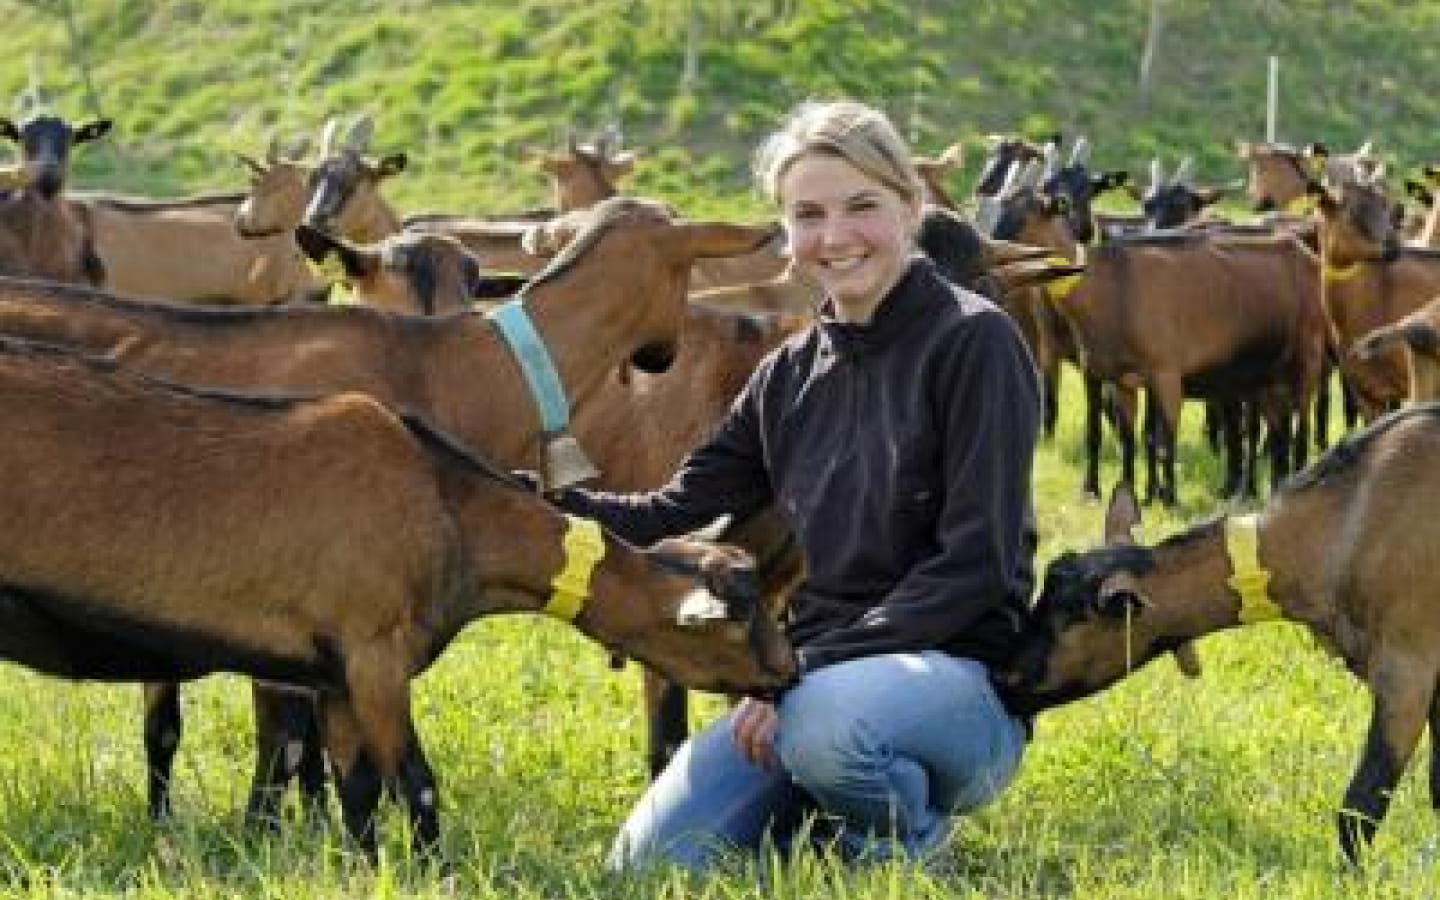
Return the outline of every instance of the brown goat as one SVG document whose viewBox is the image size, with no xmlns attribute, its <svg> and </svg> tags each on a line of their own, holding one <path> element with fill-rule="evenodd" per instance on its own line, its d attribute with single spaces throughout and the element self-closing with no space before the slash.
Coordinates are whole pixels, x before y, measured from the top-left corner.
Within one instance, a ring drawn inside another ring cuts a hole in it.
<svg viewBox="0 0 1440 900">
<path fill-rule="evenodd" d="M 421 420 L 401 419 L 368 395 L 355 393 L 295 401 L 182 391 L 108 363 L 56 350 L 0 344 L 0 394 L 17 435 L 0 452 L 9 473 L 0 494 L 15 526 L 0 550 L 0 585 L 7 596 L 5 657 L 55 675 L 101 680 L 184 679 L 229 670 L 315 688 L 323 699 L 326 740 L 348 831 L 373 858 L 376 848 L 373 817 L 384 780 L 398 782 L 409 807 L 417 850 L 434 851 L 439 835 L 434 782 L 410 721 L 408 682 L 426 669 L 468 621 L 502 612 L 547 612 L 570 622 L 612 652 L 636 657 L 690 687 L 720 691 L 768 691 L 794 678 L 793 658 L 775 620 L 759 609 L 752 564 L 743 552 L 677 541 L 643 555 L 586 523 L 570 520 Z"/>
<path fill-rule="evenodd" d="M 1392 413 L 1348 437 L 1276 492 L 1259 515 L 1224 518 L 1203 524 L 1151 547 L 1117 546 L 1058 557 L 1049 568 L 1032 617 L 1031 633 L 1010 671 L 1000 676 L 1018 709 L 1034 712 L 1098 692 L 1161 653 L 1210 633 L 1271 617 L 1303 623 L 1367 685 L 1374 699 L 1369 733 L 1338 817 L 1340 847 L 1353 863 L 1378 827 L 1428 721 L 1432 734 L 1431 802 L 1440 808 L 1440 699 L 1440 636 L 1428 573 L 1439 548 L 1427 523 L 1440 479 L 1440 405 L 1427 403 Z M 1129 544 L 1129 527 L 1139 515 L 1127 491 L 1113 499 L 1106 536 L 1112 544 Z"/>
<path fill-rule="evenodd" d="M 1071 292 L 1051 298 L 1072 329 L 1087 373 L 1111 384 L 1137 378 L 1152 395 L 1157 419 L 1160 471 L 1151 475 L 1151 493 L 1169 504 L 1175 503 L 1174 447 L 1184 397 L 1253 397 L 1265 401 L 1273 437 L 1272 460 L 1276 484 L 1291 467 L 1291 427 L 1299 428 L 1293 454 L 1302 460 L 1308 439 L 1308 421 L 1295 413 L 1311 408 L 1324 353 L 1324 317 L 1319 307 L 1318 262 L 1303 246 L 1290 237 L 1250 238 L 1195 234 L 1106 242 L 1088 257 L 1086 273 Z M 1133 408 L 1120 415 L 1123 478 L 1133 484 Z M 1098 451 L 1087 453 L 1086 489 L 1094 493 L 1098 480 Z M 1099 444 L 1098 429 L 1086 439 Z"/>
<path fill-rule="evenodd" d="M 14 189 L 0 195 L 0 275 L 38 277 L 64 282 L 99 284 L 106 278 L 105 267 L 95 248 L 93 224 L 85 209 L 64 195 L 72 146 L 96 139 L 109 132 L 111 121 L 103 118 L 76 128 L 60 117 L 38 113 L 17 124 L 0 116 L 0 137 L 20 144 L 19 182 Z"/>
<path fill-rule="evenodd" d="M 1323 180 L 1334 185 L 1353 180 L 1358 176 L 1370 176 L 1382 163 L 1368 142 L 1349 154 L 1332 154 L 1324 144 L 1313 142 L 1302 147 L 1279 143 L 1241 141 L 1235 141 L 1235 152 L 1247 166 L 1246 194 L 1256 212 L 1309 211 L 1309 185 L 1312 181 Z"/>
<path fill-rule="evenodd" d="M 90 193 L 77 195 L 76 202 L 84 205 L 92 224 L 96 248 L 106 267 L 105 290 L 120 296 L 193 303 L 259 305 L 297 301 L 324 301 L 331 284 L 313 271 L 289 233 L 249 241 L 237 233 L 232 220 L 244 197 L 240 194 L 217 194 L 171 199 L 137 198 Z"/>
<path fill-rule="evenodd" d="M 516 279 L 482 278 L 478 259 L 454 238 L 438 234 L 398 233 L 371 244 L 359 244 L 302 226 L 296 232 L 296 241 L 311 260 L 319 264 L 334 256 L 339 262 L 353 302 L 393 312 L 427 315 L 447 314 L 466 310 L 488 290 L 492 298 L 498 283 L 501 297 L 510 297 L 528 282 Z"/>
<path fill-rule="evenodd" d="M 463 441 L 513 468 L 539 468 L 539 421 L 521 375 L 488 319 L 470 312 L 444 317 L 395 316 L 359 307 L 200 308 L 120 300 L 95 291 L 0 278 L 0 331 L 104 354 L 146 372 L 190 384 L 239 388 L 267 387 L 300 390 L 360 389 L 395 407 L 420 412 Z M 548 347 L 577 416 L 626 357 L 643 369 L 659 369 L 672 359 L 686 308 L 685 282 L 690 265 L 700 254 L 744 251 L 768 237 L 768 229 L 723 224 L 674 222 L 660 207 L 634 198 L 613 198 L 587 214 L 590 220 L 553 264 L 523 292 L 525 306 Z M 164 785 L 178 736 L 178 707 L 172 692 L 152 694 L 146 733 L 151 769 L 152 813 L 165 810 Z M 256 818 L 272 818 L 276 791 L 290 777 L 278 757 L 263 759 L 250 809 Z"/>
<path fill-rule="evenodd" d="M 1401 320 L 1440 292 L 1440 250 L 1403 246 L 1394 217 L 1394 206 L 1387 195 L 1380 171 L 1333 187 L 1312 182 L 1310 189 L 1321 219 L 1320 239 L 1323 268 L 1322 299 L 1341 372 L 1351 385 L 1362 416 L 1370 421 L 1389 405 L 1404 399 L 1407 390 L 1406 365 L 1397 347 L 1364 358 L 1350 351 L 1356 342 L 1375 329 Z"/>
</svg>

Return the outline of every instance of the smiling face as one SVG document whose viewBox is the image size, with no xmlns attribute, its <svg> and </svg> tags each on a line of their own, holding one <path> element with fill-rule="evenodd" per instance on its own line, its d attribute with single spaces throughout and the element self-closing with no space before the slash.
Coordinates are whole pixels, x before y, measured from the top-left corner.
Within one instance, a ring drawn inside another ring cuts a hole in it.
<svg viewBox="0 0 1440 900">
<path fill-rule="evenodd" d="M 838 156 L 811 152 L 798 157 L 785 169 L 776 186 L 794 260 L 802 274 L 814 279 L 835 300 L 837 317 L 845 321 L 867 322 L 883 298 L 906 270 L 920 221 L 920 206 Z"/>
</svg>

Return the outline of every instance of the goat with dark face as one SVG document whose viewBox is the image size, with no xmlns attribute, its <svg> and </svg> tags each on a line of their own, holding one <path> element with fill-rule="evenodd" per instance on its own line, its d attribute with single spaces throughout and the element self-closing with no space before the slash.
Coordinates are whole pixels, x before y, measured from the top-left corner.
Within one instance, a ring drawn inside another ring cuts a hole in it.
<svg viewBox="0 0 1440 900">
<path fill-rule="evenodd" d="M 1225 188 L 1195 188 L 1190 182 L 1193 166 L 1192 157 L 1185 157 L 1167 178 L 1162 164 L 1158 158 L 1151 160 L 1151 182 L 1139 197 L 1147 230 L 1162 230 L 1178 228 L 1197 223 L 1206 209 L 1218 202 L 1226 193 Z"/>
<path fill-rule="evenodd" d="M 104 267 L 94 248 L 89 222 L 84 210 L 61 196 L 68 176 L 71 147 L 103 136 L 111 127 L 110 119 L 100 119 L 75 129 L 64 119 L 51 115 L 34 115 L 18 125 L 7 118 L 0 118 L 0 136 L 20 145 L 20 188 L 0 197 L 0 274 L 34 276 L 60 281 L 100 284 L 104 281 Z"/>
<path fill-rule="evenodd" d="M 61 117 L 43 114 L 31 117 L 18 125 L 7 118 L 0 118 L 0 135 L 18 144 L 21 152 L 21 165 L 25 173 L 27 185 L 47 198 L 56 198 L 63 189 L 68 178 L 70 153 L 74 145 L 94 140 L 108 133 L 112 124 L 110 119 L 99 119 L 76 128 Z"/>
<path fill-rule="evenodd" d="M 1151 547 L 1134 546 L 1128 534 L 1139 513 L 1127 491 L 1116 493 L 1107 522 L 1108 547 L 1060 557 L 1050 567 L 1032 617 L 1030 635 L 1008 672 L 1001 674 L 1015 708 L 1033 713 L 1101 691 L 1159 655 L 1213 632 L 1269 619 L 1285 619 L 1304 624 L 1368 686 L 1373 702 L 1369 731 L 1359 763 L 1344 796 L 1337 822 L 1339 844 L 1347 859 L 1355 862 L 1385 816 L 1393 792 L 1428 725 L 1432 733 L 1431 802 L 1440 809 L 1440 698 L 1440 628 L 1429 571 L 1440 545 L 1440 533 L 1433 528 L 1433 498 L 1440 485 L 1440 404 L 1425 403 L 1386 416 L 1341 442 L 1283 487 L 1257 515 L 1223 517 L 1192 528 Z"/>
<path fill-rule="evenodd" d="M 1063 167 L 1059 162 L 1059 149 L 1057 144 L 1047 144 L 1045 151 L 1045 170 L 1040 188 L 1043 193 L 1057 199 L 1064 198 L 1064 213 L 1074 237 L 1081 244 L 1093 243 L 1096 236 L 1095 217 L 1093 211 L 1093 200 L 1107 191 L 1125 186 L 1129 179 L 1128 171 L 1115 170 L 1093 173 L 1089 170 L 1090 143 L 1082 136 L 1073 145 L 1069 161 Z"/>
</svg>

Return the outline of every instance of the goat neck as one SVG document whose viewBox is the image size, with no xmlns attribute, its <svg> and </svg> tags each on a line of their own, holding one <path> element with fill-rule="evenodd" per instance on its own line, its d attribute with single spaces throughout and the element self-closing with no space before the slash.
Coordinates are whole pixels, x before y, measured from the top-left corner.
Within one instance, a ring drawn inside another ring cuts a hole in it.
<svg viewBox="0 0 1440 900">
<path fill-rule="evenodd" d="M 651 551 L 639 551 L 594 526 L 559 514 L 541 498 L 487 476 L 461 475 L 447 479 L 446 491 L 457 522 L 467 589 L 444 633 L 453 633 L 473 618 L 503 612 L 545 613 L 567 621 L 616 655 L 640 660 L 685 687 L 716 691 L 764 691 L 780 687 L 794 676 L 793 658 L 774 618 L 760 608 L 753 564 L 740 550 L 693 542 L 667 543 Z"/>
</svg>

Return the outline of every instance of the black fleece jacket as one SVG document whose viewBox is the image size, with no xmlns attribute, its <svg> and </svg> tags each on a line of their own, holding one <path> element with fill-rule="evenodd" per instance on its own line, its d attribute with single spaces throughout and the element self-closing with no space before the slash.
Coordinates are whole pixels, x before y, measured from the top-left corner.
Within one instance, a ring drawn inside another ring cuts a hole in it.
<svg viewBox="0 0 1440 900">
<path fill-rule="evenodd" d="M 803 550 L 806 576 L 790 602 L 789 631 L 804 671 L 866 655 L 935 648 L 995 665 L 1014 650 L 1032 584 L 1036 538 L 1029 483 L 1040 406 L 1033 362 L 1012 320 L 990 302 L 945 281 L 925 258 L 916 257 L 869 322 L 861 325 L 824 320 L 776 350 L 762 362 L 711 439 L 693 452 L 663 489 L 641 494 L 609 494 L 570 488 L 555 499 L 569 511 L 595 518 L 626 539 L 641 545 L 706 525 L 725 512 L 741 518 L 775 501 L 788 517 Z"/>
</svg>

